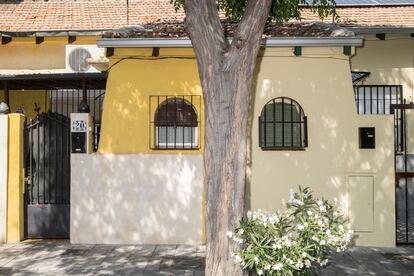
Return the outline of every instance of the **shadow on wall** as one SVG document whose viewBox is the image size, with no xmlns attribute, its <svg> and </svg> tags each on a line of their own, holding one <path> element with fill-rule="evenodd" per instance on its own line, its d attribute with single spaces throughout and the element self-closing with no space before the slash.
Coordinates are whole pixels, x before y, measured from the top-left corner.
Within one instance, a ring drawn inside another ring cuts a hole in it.
<svg viewBox="0 0 414 276">
<path fill-rule="evenodd" d="M 166 155 L 96 155 L 72 155 L 71 220 L 71 242 L 76 243 L 133 244 L 202 244 L 202 155 Z"/>
<path fill-rule="evenodd" d="M 108 77 L 103 112 L 101 133 L 98 154 L 88 155 L 72 155 L 71 168 L 71 243 L 139 244 L 202 244 L 202 159 L 201 150 L 183 151 L 156 151 L 150 149 L 150 122 L 152 118 L 150 102 L 150 96 L 168 96 L 201 95 L 201 91 L 195 59 L 167 59 L 157 60 L 125 59 L 112 68 Z M 203 135 L 204 118 L 198 118 L 202 122 L 200 136 Z"/>
<path fill-rule="evenodd" d="M 414 97 L 414 50 L 414 40 L 408 36 L 395 35 L 393 38 L 392 34 L 389 40 L 381 41 L 374 37 L 365 40 L 365 45 L 361 48 L 357 48 L 355 56 L 351 58 L 352 70 L 368 71 L 372 73 L 363 84 L 378 84 L 403 85 L 404 89 L 404 97 L 410 100 Z"/>
<path fill-rule="evenodd" d="M 311 187 L 317 196 L 332 198 L 336 197 L 346 203 L 351 216 L 356 216 L 353 210 L 361 209 L 361 206 L 349 206 L 350 195 L 347 180 L 348 175 L 371 175 L 375 177 L 373 196 L 375 212 L 374 216 L 375 230 L 380 235 L 387 234 L 386 243 L 394 238 L 394 179 L 393 116 L 357 116 L 348 59 L 319 59 L 316 63 L 313 59 L 291 58 L 279 58 L 277 67 L 273 58 L 263 58 L 258 67 L 255 76 L 256 96 L 253 103 L 251 123 L 252 127 L 250 149 L 251 153 L 247 175 L 249 180 L 248 191 L 252 209 L 274 210 L 283 208 L 289 193 L 289 189 L 296 189 L 299 185 Z M 260 149 L 258 139 L 258 118 L 263 107 L 270 99 L 284 96 L 289 97 L 299 102 L 308 118 L 308 128 L 309 146 L 303 151 L 264 151 Z M 376 127 L 377 135 L 377 147 L 373 150 L 359 150 L 358 135 L 358 127 Z M 381 239 L 377 236 L 377 241 Z"/>
<path fill-rule="evenodd" d="M 125 60 L 112 68 L 107 83 L 106 95 L 104 102 L 103 115 L 99 153 L 124 153 L 126 154 L 155 152 L 150 150 L 150 120 L 154 120 L 149 112 L 156 109 L 149 106 L 149 100 L 150 96 L 171 96 L 202 95 L 196 64 L 194 60 L 188 60 L 164 59 L 151 61 L 137 60 Z M 201 129 L 203 131 L 204 118 L 200 117 Z M 203 112 L 197 112 L 203 116 Z"/>
</svg>

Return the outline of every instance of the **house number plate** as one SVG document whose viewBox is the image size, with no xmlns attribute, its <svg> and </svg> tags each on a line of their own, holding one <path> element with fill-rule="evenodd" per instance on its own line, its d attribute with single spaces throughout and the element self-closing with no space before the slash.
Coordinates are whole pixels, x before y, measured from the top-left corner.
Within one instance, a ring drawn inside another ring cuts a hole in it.
<svg viewBox="0 0 414 276">
<path fill-rule="evenodd" d="M 87 125 L 86 121 L 82 120 L 75 120 L 73 121 L 72 122 L 72 132 L 87 132 Z"/>
</svg>

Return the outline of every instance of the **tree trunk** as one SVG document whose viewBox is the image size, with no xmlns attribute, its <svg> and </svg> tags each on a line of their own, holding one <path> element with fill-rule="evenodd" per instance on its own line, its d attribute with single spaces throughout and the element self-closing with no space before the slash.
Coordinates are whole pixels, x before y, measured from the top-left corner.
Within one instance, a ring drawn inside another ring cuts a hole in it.
<svg viewBox="0 0 414 276">
<path fill-rule="evenodd" d="M 235 229 L 244 213 L 246 161 L 247 147 L 247 132 L 252 80 L 262 33 L 269 13 L 271 0 L 249 0 L 245 13 L 236 31 L 231 44 L 224 36 L 221 26 L 215 0 L 184 0 L 184 7 L 186 14 L 186 26 L 194 48 L 198 65 L 199 74 L 203 90 L 205 111 L 205 140 L 204 163 L 205 180 L 206 214 L 207 251 L 206 262 L 206 275 L 241 275 L 242 271 L 240 266 L 234 264 L 231 254 L 236 246 L 226 237 L 226 232 Z"/>
</svg>

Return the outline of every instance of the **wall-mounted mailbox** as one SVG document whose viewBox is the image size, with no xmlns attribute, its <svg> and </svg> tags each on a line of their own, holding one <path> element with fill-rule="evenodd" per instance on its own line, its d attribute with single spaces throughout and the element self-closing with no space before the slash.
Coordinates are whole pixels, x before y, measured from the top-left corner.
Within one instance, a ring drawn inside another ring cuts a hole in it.
<svg viewBox="0 0 414 276">
<path fill-rule="evenodd" d="M 92 119 L 89 113 L 71 113 L 71 153 L 79 154 L 82 153 L 92 153 L 93 148 L 92 143 L 93 139 L 92 126 Z"/>
<path fill-rule="evenodd" d="M 359 130 L 359 148 L 362 149 L 375 149 L 375 127 L 360 127 Z"/>
<path fill-rule="evenodd" d="M 86 132 L 72 132 L 71 136 L 72 142 L 72 153 L 86 153 L 87 148 L 86 139 Z"/>
</svg>

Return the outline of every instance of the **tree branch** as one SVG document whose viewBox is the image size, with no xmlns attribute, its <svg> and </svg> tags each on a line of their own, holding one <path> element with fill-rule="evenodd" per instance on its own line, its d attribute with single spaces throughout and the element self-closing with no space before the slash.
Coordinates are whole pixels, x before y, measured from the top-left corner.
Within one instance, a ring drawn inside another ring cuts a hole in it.
<svg viewBox="0 0 414 276">
<path fill-rule="evenodd" d="M 234 37 L 229 50 L 226 55 L 228 58 L 224 65 L 224 69 L 225 71 L 229 70 L 235 62 L 234 61 L 238 59 L 241 53 L 240 53 L 242 49 L 253 49 L 260 43 L 265 25 L 269 16 L 272 0 L 249 0 L 244 14 L 234 34 Z M 249 57 L 256 58 L 256 56 L 253 52 Z"/>
<path fill-rule="evenodd" d="M 219 16 L 217 5 L 215 0 L 184 0 L 184 8 L 186 16 L 185 19 L 185 24 L 194 48 L 197 54 L 203 54 L 202 52 L 203 46 L 211 44 L 213 42 L 215 47 L 218 51 L 217 55 L 227 51 L 229 47 L 228 41 L 224 35 Z M 203 48 L 211 50 L 210 48 L 205 47 Z"/>
</svg>

